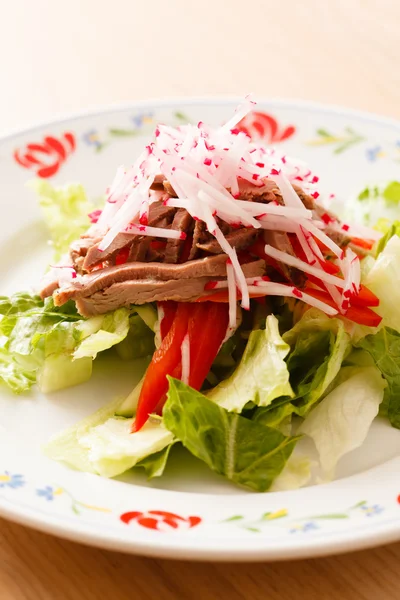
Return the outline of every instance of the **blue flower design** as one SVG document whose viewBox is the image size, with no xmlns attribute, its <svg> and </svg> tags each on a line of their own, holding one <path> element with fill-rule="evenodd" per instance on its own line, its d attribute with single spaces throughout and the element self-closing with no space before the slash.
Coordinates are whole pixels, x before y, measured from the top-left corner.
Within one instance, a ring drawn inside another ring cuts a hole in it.
<svg viewBox="0 0 400 600">
<path fill-rule="evenodd" d="M 370 148 L 366 149 L 366 155 L 368 160 L 372 162 L 375 162 L 382 154 L 382 147 L 380 146 L 375 146 Z"/>
<path fill-rule="evenodd" d="M 384 511 L 384 507 L 378 504 L 372 505 L 362 504 L 359 508 L 367 517 L 371 517 L 381 513 Z"/>
<path fill-rule="evenodd" d="M 8 487 L 14 489 L 16 489 L 24 486 L 25 484 L 24 476 L 20 474 L 12 474 L 6 470 L 3 474 L 0 474 L 0 488 Z"/>
<path fill-rule="evenodd" d="M 85 143 L 89 146 L 92 146 L 96 148 L 101 148 L 102 144 L 100 140 L 98 132 L 96 130 L 92 129 L 83 134 L 83 139 Z"/>
<path fill-rule="evenodd" d="M 308 521 L 304 523 L 295 524 L 289 531 L 291 533 L 295 533 L 312 531 L 318 529 L 318 528 L 317 524 L 313 521 Z"/>
<path fill-rule="evenodd" d="M 50 486 L 44 486 L 46 487 L 42 488 L 36 490 L 36 494 L 40 497 L 42 497 L 48 501 L 53 501 L 54 499 L 54 488 Z"/>
<path fill-rule="evenodd" d="M 151 124 L 153 121 L 153 113 L 149 112 L 150 113 L 140 113 L 132 117 L 132 121 L 137 128 L 141 128 L 143 125 L 147 124 Z"/>
</svg>

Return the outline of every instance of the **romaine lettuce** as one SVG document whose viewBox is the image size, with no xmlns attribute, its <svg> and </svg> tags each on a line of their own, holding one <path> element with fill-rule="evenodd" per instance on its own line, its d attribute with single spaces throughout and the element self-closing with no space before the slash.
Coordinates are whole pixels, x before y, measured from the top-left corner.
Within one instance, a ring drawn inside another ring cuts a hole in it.
<svg viewBox="0 0 400 600">
<path fill-rule="evenodd" d="M 95 205 L 88 200 L 83 186 L 79 184 L 70 184 L 64 187 L 55 188 L 48 182 L 42 179 L 32 181 L 29 185 L 39 195 L 39 203 L 42 209 L 44 220 L 50 231 L 56 262 L 60 259 L 64 253 L 68 251 L 70 244 L 77 239 L 90 227 L 90 221 L 88 214 L 95 210 Z"/>
<path fill-rule="evenodd" d="M 373 360 L 376 366 L 380 371 L 387 382 L 388 386 L 385 392 L 384 403 L 388 418 L 393 426 L 400 429 L 400 333 L 393 329 L 385 327 L 374 335 L 368 335 L 356 343 L 357 347 L 361 348 L 369 353 Z"/>
<path fill-rule="evenodd" d="M 240 485 L 245 486 L 257 491 L 266 491 L 282 470 L 292 451 L 299 437 L 286 437 L 276 429 L 265 426 L 226 410 L 180 381 L 169 377 L 169 386 L 168 399 L 163 410 L 163 421 L 166 427 L 193 455 L 202 460 L 213 470 Z"/>
<path fill-rule="evenodd" d="M 332 478 L 338 461 L 343 455 L 358 447 L 364 442 L 372 422 L 379 412 L 379 406 L 383 399 L 386 383 L 377 367 L 344 367 L 340 375 L 341 383 L 337 386 L 312 410 L 299 428 L 298 433 L 307 435 L 312 438 L 319 453 L 320 462 L 326 478 Z"/>
<path fill-rule="evenodd" d="M 44 447 L 44 451 L 47 456 L 53 459 L 65 462 L 76 469 L 101 475 L 107 477 L 114 477 L 135 466 L 148 456 L 153 455 L 152 460 L 142 465 L 151 476 L 155 476 L 163 470 L 168 454 L 162 456 L 158 454 L 174 442 L 174 435 L 163 426 L 161 419 L 150 419 L 140 431 L 132 434 L 131 429 L 133 419 L 115 416 L 121 401 L 117 400 L 107 406 L 102 408 L 72 427 L 56 436 Z"/>
<path fill-rule="evenodd" d="M 292 402 L 295 412 L 301 416 L 305 416 L 313 405 L 320 400 L 327 389 L 338 373 L 343 361 L 351 349 L 351 342 L 350 335 L 346 332 L 344 323 L 339 319 L 333 319 L 316 309 L 309 309 L 292 329 L 284 334 L 283 339 L 291 346 L 292 350 L 287 360 L 287 364 L 290 374 L 290 380 L 297 398 Z"/>
<path fill-rule="evenodd" d="M 393 236 L 388 242 L 384 250 L 380 253 L 372 267 L 370 269 L 363 283 L 380 299 L 380 305 L 374 309 L 383 319 L 381 324 L 400 331 L 400 313 L 399 309 L 400 303 L 400 240 L 399 236 Z"/>
<path fill-rule="evenodd" d="M 277 318 L 270 314 L 266 321 L 266 328 L 262 330 L 255 330 L 251 333 L 242 358 L 232 375 L 207 393 L 208 398 L 229 411 L 240 413 L 248 402 L 252 402 L 258 406 L 267 406 L 275 399 L 280 396 L 293 396 L 293 392 L 289 382 L 289 373 L 284 360 L 290 348 L 280 337 Z"/>
</svg>

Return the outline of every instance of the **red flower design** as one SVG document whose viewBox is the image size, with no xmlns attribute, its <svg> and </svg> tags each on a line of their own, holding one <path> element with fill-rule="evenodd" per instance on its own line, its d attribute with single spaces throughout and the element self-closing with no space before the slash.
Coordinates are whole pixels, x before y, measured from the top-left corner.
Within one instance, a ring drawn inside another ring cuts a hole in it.
<svg viewBox="0 0 400 600">
<path fill-rule="evenodd" d="M 14 152 L 14 158 L 19 165 L 25 168 L 36 170 L 36 175 L 42 178 L 47 178 L 52 176 L 57 173 L 60 167 L 71 153 L 75 150 L 76 146 L 75 136 L 70 132 L 64 132 L 60 139 L 50 136 L 46 136 L 42 143 L 31 143 L 26 145 L 24 149 L 16 149 Z"/>
<path fill-rule="evenodd" d="M 146 528 L 161 531 L 165 531 L 169 529 L 187 528 L 191 528 L 198 525 L 201 521 L 201 518 L 197 516 L 190 516 L 185 518 L 173 513 L 164 511 L 150 510 L 151 511 L 143 512 L 134 511 L 123 513 L 120 517 L 121 521 L 127 524 L 133 521 Z"/>
<path fill-rule="evenodd" d="M 262 140 L 268 143 L 275 143 L 283 141 L 294 135 L 296 130 L 295 126 L 291 125 L 281 128 L 275 118 L 267 113 L 259 112 L 251 112 L 242 119 L 237 126 L 237 129 L 246 133 L 254 140 Z"/>
</svg>

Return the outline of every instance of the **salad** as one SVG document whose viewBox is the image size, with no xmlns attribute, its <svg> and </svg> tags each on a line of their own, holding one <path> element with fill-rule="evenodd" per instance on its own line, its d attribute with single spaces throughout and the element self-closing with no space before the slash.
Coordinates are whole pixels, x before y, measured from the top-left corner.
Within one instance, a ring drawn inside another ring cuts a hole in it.
<svg viewBox="0 0 400 600">
<path fill-rule="evenodd" d="M 82 383 L 91 378 L 93 362 L 99 353 L 116 353 L 122 361 L 148 357 L 143 375 L 127 398 L 104 398 L 104 407 L 73 427 L 54 436 L 43 448 L 46 455 L 80 470 L 112 478 L 132 468 L 144 468 L 149 477 L 162 476 L 172 448 L 179 445 L 232 482 L 255 491 L 290 489 L 333 478 L 339 458 L 361 445 L 378 414 L 400 429 L 400 227 L 394 219 L 393 195 L 400 194 L 400 183 L 363 190 L 352 209 L 354 220 L 361 214 L 361 224 L 348 219 L 348 207 L 320 194 L 318 177 L 305 163 L 250 139 L 243 123 L 255 104 L 248 98 L 225 124 L 215 129 L 202 122 L 175 127 L 159 124 L 152 139 L 131 167 L 120 166 L 102 201 L 92 203 L 79 183 L 56 189 L 44 180 L 32 182 L 49 228 L 56 257 L 35 290 L 0 298 L 0 379 L 15 393 L 24 393 L 35 383 L 44 394 Z"/>
</svg>

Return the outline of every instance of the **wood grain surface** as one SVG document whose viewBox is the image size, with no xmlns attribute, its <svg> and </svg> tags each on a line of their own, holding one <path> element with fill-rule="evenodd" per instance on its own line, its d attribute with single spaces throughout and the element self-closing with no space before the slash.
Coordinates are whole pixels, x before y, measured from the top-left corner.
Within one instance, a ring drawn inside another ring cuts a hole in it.
<svg viewBox="0 0 400 600">
<path fill-rule="evenodd" d="M 400 118 L 400 88 L 399 45 L 400 2 L 395 0 L 246 0 L 83 0 L 0 0 L 0 133 L 71 112 L 117 102 L 126 102 L 158 97 L 254 93 L 259 96 L 300 98 L 344 105 Z M 85 547 L 0 520 L 0 600 L 108 600 L 194 599 L 269 600 L 297 599 L 386 600 L 400 598 L 400 543 L 380 548 L 336 557 L 271 564 L 208 564 L 146 559 Z"/>
</svg>

